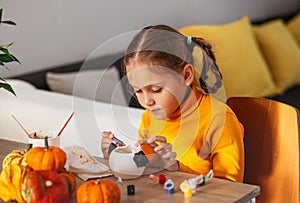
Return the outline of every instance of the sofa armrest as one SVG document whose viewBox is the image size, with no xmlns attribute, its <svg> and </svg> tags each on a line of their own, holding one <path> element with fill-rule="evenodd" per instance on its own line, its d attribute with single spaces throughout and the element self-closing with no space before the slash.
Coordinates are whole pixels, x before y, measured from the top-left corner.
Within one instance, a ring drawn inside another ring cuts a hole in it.
<svg viewBox="0 0 300 203">
<path fill-rule="evenodd" d="M 17 97 L 6 91 L 0 91 L 0 110 L 1 114 L 0 121 L 0 138 L 27 143 L 27 135 L 12 117 L 13 114 L 22 124 L 28 132 L 32 132 L 40 130 L 52 130 L 59 131 L 71 113 L 75 113 L 72 119 L 62 133 L 61 142 L 62 147 L 66 147 L 70 145 L 79 145 L 85 147 L 91 155 L 102 156 L 100 145 L 101 141 L 101 132 L 110 130 L 114 133 L 127 144 L 132 144 L 137 142 L 139 121 L 143 110 L 139 109 L 105 103 L 49 91 L 38 89 L 26 82 L 18 80 L 7 80 L 15 90 Z"/>
</svg>

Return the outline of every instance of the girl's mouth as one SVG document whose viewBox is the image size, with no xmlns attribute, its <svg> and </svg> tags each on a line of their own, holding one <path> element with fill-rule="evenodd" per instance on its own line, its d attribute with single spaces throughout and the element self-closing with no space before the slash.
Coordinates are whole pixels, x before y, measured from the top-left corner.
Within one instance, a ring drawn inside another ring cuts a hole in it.
<svg viewBox="0 0 300 203">
<path fill-rule="evenodd" d="M 151 113 L 155 114 L 156 113 L 161 109 L 149 109 Z"/>
</svg>

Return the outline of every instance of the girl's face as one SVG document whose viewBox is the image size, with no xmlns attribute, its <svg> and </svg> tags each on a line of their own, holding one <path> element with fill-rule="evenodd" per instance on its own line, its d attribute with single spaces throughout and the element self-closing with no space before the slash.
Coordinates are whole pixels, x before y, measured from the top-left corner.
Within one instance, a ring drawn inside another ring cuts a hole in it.
<svg viewBox="0 0 300 203">
<path fill-rule="evenodd" d="M 150 111 L 156 118 L 160 120 L 168 118 L 175 118 L 180 115 L 180 105 L 188 89 L 190 84 L 187 84 L 183 77 L 184 73 L 177 73 L 167 68 L 159 66 L 152 66 L 147 64 L 139 63 L 134 63 L 126 66 L 126 70 L 128 78 L 129 83 L 133 88 L 135 94 L 139 102 L 142 106 Z"/>
</svg>

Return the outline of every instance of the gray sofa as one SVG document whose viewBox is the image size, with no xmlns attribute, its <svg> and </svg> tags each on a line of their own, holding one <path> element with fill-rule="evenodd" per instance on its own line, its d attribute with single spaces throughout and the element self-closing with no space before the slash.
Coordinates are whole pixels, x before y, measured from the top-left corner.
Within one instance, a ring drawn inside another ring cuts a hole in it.
<svg viewBox="0 0 300 203">
<path fill-rule="evenodd" d="M 80 70 L 83 62 L 77 62 L 79 63 L 70 64 L 65 66 L 53 68 L 34 73 L 19 76 L 13 78 L 24 80 L 29 82 L 39 89 L 50 90 L 50 89 L 46 81 L 46 76 L 47 72 L 61 73 L 65 73 L 72 72 Z M 281 94 L 275 95 L 277 96 L 267 97 L 267 98 L 283 102 L 296 107 L 300 110 L 300 84 L 289 89 Z M 106 67 L 111 66 L 112 68 L 116 67 L 120 70 L 122 58 L 122 54 L 114 54 L 116 55 L 111 55 L 100 58 L 94 61 L 90 61 L 88 65 L 88 69 L 97 69 L 101 63 L 101 67 Z M 128 106 L 140 108 L 139 103 L 138 105 L 137 101 L 132 97 Z M 119 77 L 121 78 L 123 75 L 121 71 L 119 71 Z M 124 91 L 127 92 L 126 85 L 124 83 Z M 128 93 L 127 98 L 131 97 Z"/>
</svg>

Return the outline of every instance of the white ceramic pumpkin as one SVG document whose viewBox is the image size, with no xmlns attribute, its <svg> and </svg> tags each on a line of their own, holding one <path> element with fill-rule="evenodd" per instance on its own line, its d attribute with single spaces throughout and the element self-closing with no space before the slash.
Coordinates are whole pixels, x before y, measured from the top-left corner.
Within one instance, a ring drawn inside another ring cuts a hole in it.
<svg viewBox="0 0 300 203">
<path fill-rule="evenodd" d="M 109 166 L 111 170 L 115 177 L 119 178 L 120 177 L 123 179 L 134 179 L 139 177 L 144 174 L 143 173 L 145 169 L 145 166 L 139 167 L 137 165 L 135 161 L 134 162 L 135 153 L 137 153 L 141 151 L 141 149 L 142 148 L 131 145 L 126 145 L 128 146 L 121 146 L 116 148 L 110 153 L 109 160 Z"/>
</svg>

